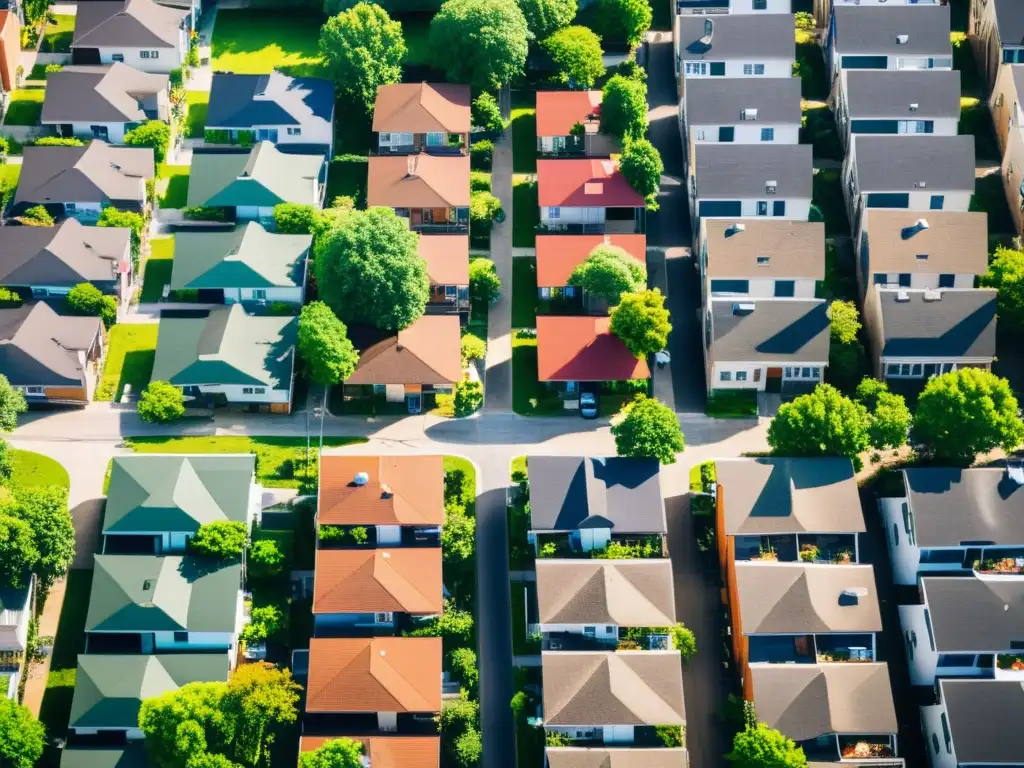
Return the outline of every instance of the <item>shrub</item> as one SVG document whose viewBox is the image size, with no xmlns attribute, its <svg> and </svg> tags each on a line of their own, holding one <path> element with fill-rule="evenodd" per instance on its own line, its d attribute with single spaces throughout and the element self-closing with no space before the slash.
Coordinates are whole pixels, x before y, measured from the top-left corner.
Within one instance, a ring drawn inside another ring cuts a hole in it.
<svg viewBox="0 0 1024 768">
<path fill-rule="evenodd" d="M 152 423 L 166 423 L 181 417 L 185 411 L 182 390 L 165 381 L 153 381 L 144 390 L 138 404 L 138 415 L 144 421 Z"/>
<path fill-rule="evenodd" d="M 491 192 L 491 177 L 485 172 L 475 171 L 471 171 L 470 178 L 470 186 L 471 192 Z"/>
<path fill-rule="evenodd" d="M 222 129 L 204 129 L 204 140 L 206 143 L 219 144 L 226 144 L 231 142 L 230 132 Z"/>
<path fill-rule="evenodd" d="M 189 550 L 197 555 L 225 559 L 234 559 L 240 557 L 248 539 L 248 532 L 245 524 L 238 521 L 218 521 L 210 523 L 203 524 L 189 542 Z"/>
<path fill-rule="evenodd" d="M 10 142 L 8 138 L 0 136 L 0 155 L 7 155 L 10 151 Z"/>
<path fill-rule="evenodd" d="M 77 147 L 84 146 L 84 142 L 78 138 L 72 137 L 61 137 L 46 136 L 35 139 L 32 143 L 33 146 L 54 146 Z"/>
<path fill-rule="evenodd" d="M 169 84 L 171 89 L 182 87 L 184 84 L 182 68 L 178 67 L 169 71 Z"/>
<path fill-rule="evenodd" d="M 318 540 L 322 542 L 341 542 L 345 540 L 347 536 L 347 532 L 344 527 L 335 525 L 319 525 L 317 532 Z"/>
<path fill-rule="evenodd" d="M 354 542 L 358 545 L 364 545 L 368 540 L 368 532 L 366 528 L 362 526 L 357 526 L 352 528 L 349 532 Z"/>
<path fill-rule="evenodd" d="M 5 287 L 0 287 L 0 306 L 20 306 L 23 302 L 22 297 L 17 292 Z"/>
<path fill-rule="evenodd" d="M 38 226 L 49 227 L 54 225 L 54 219 L 44 206 L 40 205 L 36 205 L 31 207 L 24 211 L 20 218 L 23 224 L 30 226 Z"/>
<path fill-rule="evenodd" d="M 67 297 L 67 305 L 75 314 L 100 317 L 105 327 L 109 328 L 116 322 L 117 312 L 117 303 L 113 296 L 105 295 L 91 283 L 80 283 L 71 289 Z"/>
<path fill-rule="evenodd" d="M 165 161 L 170 142 L 170 127 L 165 123 L 159 120 L 149 120 L 130 131 L 124 136 L 124 143 L 130 147 L 153 148 L 155 161 L 158 165 Z"/>
<path fill-rule="evenodd" d="M 269 539 L 260 539 L 251 545 L 248 561 L 251 575 L 256 578 L 276 576 L 284 570 L 286 563 L 286 558 L 276 542 Z"/>
<path fill-rule="evenodd" d="M 58 63 L 50 63 L 45 66 L 44 71 L 46 75 L 52 74 L 58 72 L 59 72 L 63 69 L 63 65 Z"/>
<path fill-rule="evenodd" d="M 283 234 L 312 234 L 319 213 L 312 205 L 292 203 L 281 203 L 273 207 L 274 226 L 277 232 Z"/>
<path fill-rule="evenodd" d="M 488 133 L 499 134 L 505 130 L 505 122 L 503 118 L 497 101 L 493 95 L 487 92 L 482 92 L 472 103 L 472 125 L 480 128 Z"/>
<path fill-rule="evenodd" d="M 671 632 L 673 648 L 681 653 L 683 661 L 686 661 L 695 654 L 697 649 L 695 638 L 693 632 L 680 623 L 671 628 Z"/>
<path fill-rule="evenodd" d="M 243 628 L 242 639 L 247 645 L 262 642 L 280 630 L 283 625 L 283 614 L 280 608 L 272 604 L 253 608 L 250 617 L 250 622 Z"/>
<path fill-rule="evenodd" d="M 467 333 L 461 338 L 461 355 L 464 363 L 477 359 L 483 359 L 486 354 L 486 342 L 473 334 Z"/>
<path fill-rule="evenodd" d="M 501 288 L 501 282 L 496 270 L 494 262 L 485 258 L 476 258 L 471 261 L 469 269 L 470 289 L 471 296 L 478 301 L 490 305 L 496 302 L 499 296 Z"/>
<path fill-rule="evenodd" d="M 461 417 L 466 416 L 480 408 L 483 402 L 483 395 L 482 386 L 479 381 L 461 381 L 455 384 L 454 399 L 454 412 L 456 417 Z"/>
<path fill-rule="evenodd" d="M 195 206 L 182 208 L 182 213 L 184 218 L 190 220 L 219 221 L 225 221 L 226 217 L 224 209 L 217 207 Z"/>
<path fill-rule="evenodd" d="M 471 144 L 470 151 L 471 168 L 477 170 L 490 170 L 492 166 L 493 153 L 494 147 L 493 142 L 489 140 L 482 140 Z"/>
</svg>

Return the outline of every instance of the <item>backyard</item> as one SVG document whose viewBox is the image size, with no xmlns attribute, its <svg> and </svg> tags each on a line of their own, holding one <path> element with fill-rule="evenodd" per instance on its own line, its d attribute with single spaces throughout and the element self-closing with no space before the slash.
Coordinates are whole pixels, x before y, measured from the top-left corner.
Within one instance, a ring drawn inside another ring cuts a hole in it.
<svg viewBox="0 0 1024 768">
<path fill-rule="evenodd" d="M 188 108 L 186 134 L 186 138 L 204 138 L 206 118 L 208 110 L 209 91 L 186 91 L 186 103 Z"/>
<path fill-rule="evenodd" d="M 228 71 L 240 74 L 268 73 L 276 69 L 293 76 L 315 76 L 324 74 L 318 50 L 319 32 L 324 19 L 322 15 L 294 12 L 286 15 L 276 11 L 238 10 L 219 10 L 212 42 L 212 70 L 217 71 Z"/>
<path fill-rule="evenodd" d="M 157 192 L 160 197 L 160 207 L 167 209 L 178 209 L 186 206 L 190 170 L 190 166 L 169 165 L 165 163 L 158 166 Z"/>
<path fill-rule="evenodd" d="M 101 381 L 95 395 L 97 401 L 119 400 L 123 393 L 125 385 L 130 384 L 134 394 L 138 396 L 148 383 L 151 375 L 155 354 L 158 328 L 158 324 L 120 324 L 113 327 L 109 332 L 107 353 Z"/>
<path fill-rule="evenodd" d="M 40 47 L 41 52 L 52 53 L 69 53 L 75 27 L 76 15 L 69 15 L 57 14 L 52 16 L 53 22 L 47 22 L 44 26 L 44 38 Z"/>
<path fill-rule="evenodd" d="M 511 113 L 511 124 L 513 147 L 513 172 L 526 174 L 535 173 L 537 168 L 536 159 L 536 119 L 535 94 L 518 91 L 512 95 L 513 106 Z"/>
<path fill-rule="evenodd" d="M 531 257 L 520 256 L 513 259 L 512 310 L 512 328 L 533 328 L 536 324 L 537 287 L 536 268 L 536 257 Z"/>
<path fill-rule="evenodd" d="M 164 287 L 169 285 L 173 266 L 174 246 L 174 238 L 172 237 L 154 238 L 150 241 L 151 252 L 145 262 L 143 282 L 140 299 L 141 302 L 161 302 Z"/>
<path fill-rule="evenodd" d="M 368 163 L 367 158 L 356 158 L 350 157 L 329 163 L 325 203 L 328 207 L 337 196 L 348 196 L 354 198 L 357 207 L 365 208 L 368 172 Z"/>
<path fill-rule="evenodd" d="M 17 125 L 31 126 L 39 124 L 45 93 L 45 88 L 39 87 L 20 88 L 11 93 L 10 102 L 4 121 L 5 125 Z"/>
<path fill-rule="evenodd" d="M 812 184 L 812 204 L 818 208 L 824 220 L 826 237 L 849 235 L 849 225 L 841 183 L 840 170 L 814 170 Z"/>
</svg>

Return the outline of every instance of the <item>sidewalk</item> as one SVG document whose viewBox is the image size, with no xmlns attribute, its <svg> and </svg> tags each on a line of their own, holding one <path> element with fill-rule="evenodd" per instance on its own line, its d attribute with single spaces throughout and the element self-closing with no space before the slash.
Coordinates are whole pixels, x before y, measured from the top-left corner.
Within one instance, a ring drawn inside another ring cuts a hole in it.
<svg viewBox="0 0 1024 768">
<path fill-rule="evenodd" d="M 503 288 L 498 301 L 490 310 L 488 321 L 488 340 L 484 412 L 510 412 L 512 404 L 511 337 L 512 247 L 513 216 L 512 197 L 512 152 L 511 129 L 507 129 L 504 136 L 495 144 L 492 165 L 492 191 L 499 199 L 507 217 L 502 223 L 494 223 L 491 234 L 491 250 L 490 257 L 494 262 Z"/>
<path fill-rule="evenodd" d="M 51 657 L 47 656 L 42 662 L 34 664 L 29 668 L 25 686 L 23 703 L 37 719 L 40 713 L 43 697 L 45 693 Z M 61 611 L 64 603 L 66 580 L 62 579 L 54 584 L 50 591 L 42 612 L 39 616 L 38 636 L 43 637 L 56 637 Z"/>
</svg>

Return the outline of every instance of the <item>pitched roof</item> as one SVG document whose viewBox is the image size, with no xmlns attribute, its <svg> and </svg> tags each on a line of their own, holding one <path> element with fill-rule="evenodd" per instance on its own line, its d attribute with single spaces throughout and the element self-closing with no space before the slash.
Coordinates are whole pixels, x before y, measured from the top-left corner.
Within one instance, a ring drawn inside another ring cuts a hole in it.
<svg viewBox="0 0 1024 768">
<path fill-rule="evenodd" d="M 969 357 L 992 358 L 995 353 L 996 310 L 996 289 L 941 290 L 933 291 L 910 291 L 876 288 L 882 319 L 881 335 L 884 343 L 881 356 L 938 358 Z"/>
<path fill-rule="evenodd" d="M 610 318 L 597 316 L 537 316 L 537 329 L 538 380 L 543 381 L 613 381 L 649 378 L 650 374 L 646 361 L 637 359 L 610 329 Z"/>
<path fill-rule="evenodd" d="M 154 154 L 152 148 L 128 147 L 113 147 L 99 140 L 94 140 L 82 147 L 28 146 L 24 148 L 22 168 L 14 203 L 39 204 L 70 201 L 87 202 L 143 201 L 145 196 L 144 181 L 154 177 Z"/>
<path fill-rule="evenodd" d="M 290 389 L 296 342 L 298 318 L 291 316 L 247 316 L 240 303 L 211 309 L 207 317 L 165 317 L 160 321 L 153 371 L 153 380 L 164 380 L 179 385 L 210 383 L 259 386 L 281 389 Z"/>
<path fill-rule="evenodd" d="M 168 107 L 168 75 L 144 73 L 122 63 L 101 66 L 69 66 L 47 77 L 46 94 L 40 120 L 42 124 L 72 123 L 143 122 L 159 110 L 160 106 Z"/>
<path fill-rule="evenodd" d="M 778 218 L 746 218 L 741 221 L 733 219 L 702 219 L 707 250 L 706 274 L 708 278 L 797 278 L 823 280 L 825 272 L 825 255 L 824 224 L 820 222 L 794 221 Z"/>
<path fill-rule="evenodd" d="M 424 314 L 410 326 L 368 346 L 356 344 L 360 349 L 359 363 L 351 376 L 346 380 L 346 384 L 425 384 L 438 385 L 449 384 L 462 380 L 460 319 L 455 315 L 428 315 Z"/>
<path fill-rule="evenodd" d="M 618 169 L 617 163 L 612 159 L 565 158 L 561 159 L 538 159 L 537 164 L 538 201 L 541 207 L 641 207 L 645 204 L 642 196 L 637 193 Z"/>
<path fill-rule="evenodd" d="M 711 299 L 708 303 L 711 316 L 713 358 L 718 361 L 741 362 L 764 362 L 827 363 L 829 356 L 830 334 L 830 322 L 827 303 L 817 299 L 759 299 L 743 296 L 739 297 Z"/>
<path fill-rule="evenodd" d="M 228 680 L 229 670 L 228 653 L 212 653 L 134 655 L 108 654 L 83 654 L 78 656 L 78 669 L 70 715 L 69 728 L 86 728 L 134 729 L 138 727 L 138 714 L 143 701 L 177 689 L 183 685 L 194 682 L 222 682 Z"/>
<path fill-rule="evenodd" d="M 82 386 L 84 371 L 78 352 L 88 350 L 101 332 L 101 322 L 97 317 L 59 316 L 45 303 L 39 302 L 15 308 L 0 308 L 0 372 L 15 386 Z"/>
<path fill-rule="evenodd" d="M 851 734 L 895 734 L 898 729 L 886 663 L 766 664 L 759 663 L 749 665 L 758 719 L 796 741 L 803 741 L 834 733 Z"/>
<path fill-rule="evenodd" d="M 50 285 L 74 286 L 82 282 L 116 281 L 120 260 L 126 256 L 130 237 L 130 229 L 124 228 L 83 226 L 76 218 L 66 218 L 54 227 L 40 227 L 22 226 L 0 228 L 0 281 L 9 286 Z"/>
<path fill-rule="evenodd" d="M 994 8 L 995 24 L 999 37 L 1000 44 L 1016 46 L 1024 45 L 1024 15 L 1022 15 L 1020 6 L 1012 0 L 994 0 Z"/>
<path fill-rule="evenodd" d="M 853 137 L 854 156 L 860 193 L 893 191 L 907 192 L 917 189 L 944 191 L 967 191 L 973 193 L 975 187 L 974 150 L 974 136 L 939 136 L 935 135 L 913 136 L 876 136 L 860 134 Z M 859 8 L 855 10 L 872 10 L 872 8 Z M 923 7 L 915 10 L 928 10 Z"/>
<path fill-rule="evenodd" d="M 373 156 L 369 158 L 367 196 L 368 207 L 379 206 L 409 208 L 466 207 L 470 202 L 470 161 L 468 155 L 435 155 L 423 153 L 417 155 L 397 156 Z"/>
<path fill-rule="evenodd" d="M 397 455 L 391 456 L 323 455 L 319 464 L 318 524 L 363 525 L 442 525 L 444 517 L 443 481 L 444 474 L 442 457 L 437 455 Z M 358 485 L 354 479 L 360 472 L 368 475 L 367 484 Z"/>
<path fill-rule="evenodd" d="M 429 281 L 433 285 L 469 286 L 469 235 L 427 235 L 419 234 L 417 253 L 425 261 Z"/>
<path fill-rule="evenodd" d="M 682 15 L 678 17 L 677 38 L 681 60 L 725 61 L 731 59 L 795 59 L 794 14 L 745 15 L 729 15 L 709 17 L 700 15 Z"/>
<path fill-rule="evenodd" d="M 425 615 L 440 614 L 443 608 L 442 561 L 440 548 L 397 547 L 392 549 L 318 549 L 316 554 L 313 614 L 396 612 Z"/>
<path fill-rule="evenodd" d="M 854 533 L 866 530 L 851 460 L 844 458 L 737 458 L 716 460 L 716 478 L 723 496 L 725 533 L 729 535 L 764 535 L 778 533 Z"/>
<path fill-rule="evenodd" d="M 844 91 L 848 114 L 852 119 L 905 117 L 919 119 L 937 117 L 960 117 L 960 74 L 958 70 L 844 70 L 842 74 Z"/>
<path fill-rule="evenodd" d="M 545 624 L 613 624 L 626 627 L 666 627 L 675 623 L 675 605 L 671 563 L 668 559 L 645 560 L 576 560 L 542 559 L 537 562 L 536 574 L 539 621 Z"/>
<path fill-rule="evenodd" d="M 687 750 L 682 748 L 615 747 L 607 748 L 558 747 L 546 747 L 545 752 L 548 768 L 686 768 L 688 763 Z"/>
<path fill-rule="evenodd" d="M 363 754 L 374 768 L 438 768 L 440 763 L 440 738 L 436 736 L 396 736 L 343 736 L 359 742 L 363 745 Z M 313 751 L 328 742 L 340 737 L 302 735 L 300 739 L 300 753 Z"/>
<path fill-rule="evenodd" d="M 173 262 L 170 285 L 171 289 L 304 287 L 305 267 L 312 241 L 312 235 L 270 233 L 260 223 L 252 221 L 238 226 L 233 231 L 178 232 L 175 238 Z"/>
<path fill-rule="evenodd" d="M 241 565 L 192 557 L 136 555 L 96 555 L 91 594 L 85 627 L 85 631 L 136 632 L 177 631 L 234 633 L 238 594 L 241 588 Z"/>
<path fill-rule="evenodd" d="M 988 266 L 988 244 L 987 215 L 981 212 L 935 211 L 927 212 L 877 208 L 864 210 L 861 219 L 861 228 L 868 238 L 869 272 L 902 273 L 927 273 L 984 274 Z"/>
<path fill-rule="evenodd" d="M 1024 711 L 1024 689 L 1019 680 L 962 680 L 940 679 L 938 683 L 941 701 L 945 706 L 957 762 L 961 764 L 1018 764 L 1024 761 L 1024 729 L 1020 728 L 1021 716 Z"/>
<path fill-rule="evenodd" d="M 953 57 L 950 39 L 951 19 L 949 6 L 936 4 L 914 7 L 910 5 L 894 6 L 867 6 L 861 7 L 838 5 L 833 6 L 835 30 L 835 50 L 845 55 L 856 54 L 887 54 L 904 56 L 923 55 L 945 56 Z M 901 37 L 905 37 L 906 42 L 900 42 Z"/>
<path fill-rule="evenodd" d="M 208 152 L 196 153 L 191 168 L 187 199 L 187 206 L 253 206 L 270 207 L 285 202 L 318 206 L 320 202 L 317 189 L 324 163 L 324 156 L 319 154 L 292 154 L 281 152 L 269 141 L 258 142 L 249 152 Z"/>
<path fill-rule="evenodd" d="M 767 195 L 780 200 L 790 198 L 810 198 L 812 193 L 812 150 L 809 144 L 786 145 L 780 144 L 737 144 L 699 143 L 694 146 L 693 161 L 695 172 L 697 198 L 705 199 L 763 198 Z M 766 190 L 769 185 L 775 186 L 775 191 L 769 194 Z M 769 17 L 752 17 L 763 21 Z"/>
<path fill-rule="evenodd" d="M 413 133 L 444 132 L 461 134 L 468 133 L 471 127 L 470 87 L 466 85 L 439 83 L 400 83 L 378 86 L 373 115 L 372 131 L 377 132 L 409 132 Z"/>
<path fill-rule="evenodd" d="M 758 125 L 799 124 L 801 119 L 799 78 L 740 78 L 688 78 L 684 94 L 686 122 L 690 125 L 727 125 L 740 123 Z"/>
<path fill-rule="evenodd" d="M 226 521 L 247 523 L 251 491 L 255 469 L 255 455 L 238 455 L 194 456 L 145 454 L 114 457 L 112 464 L 103 523 L 103 533 L 156 533 L 172 531 L 194 532 L 203 524 Z"/>
<path fill-rule="evenodd" d="M 679 653 L 674 651 L 648 651 L 623 653 L 605 652 L 560 652 L 542 652 L 543 688 L 543 707 L 546 725 L 600 726 L 605 725 L 684 725 L 686 720 L 683 698 L 683 686 Z"/>
<path fill-rule="evenodd" d="M 378 637 L 374 638 L 311 638 L 310 643 L 306 712 L 439 712 L 441 708 L 442 652 L 441 637 Z"/>
<path fill-rule="evenodd" d="M 242 129 L 270 125 L 302 125 L 314 120 L 330 121 L 334 112 L 335 90 L 333 82 L 327 79 L 308 77 L 294 77 L 275 70 L 268 74 L 242 74 L 215 72 L 212 77 L 208 110 L 205 125 L 207 129 L 222 128 Z"/>
<path fill-rule="evenodd" d="M 540 137 L 555 136 L 568 136 L 576 123 L 584 125 L 590 122 L 599 123 L 602 91 L 598 90 L 580 91 L 537 91 L 536 96 L 536 135 Z"/>
<path fill-rule="evenodd" d="M 938 653 L 1005 651 L 1016 648 L 1024 639 L 1024 583 L 1020 579 L 926 576 L 919 581 L 923 602 L 928 608 L 935 648 Z"/>
<path fill-rule="evenodd" d="M 149 0 L 119 0 L 108 2 L 85 2 L 77 9 L 72 47 L 159 48 L 178 48 L 180 30 L 188 14 L 187 10 L 169 8 Z"/>
<path fill-rule="evenodd" d="M 639 263 L 646 265 L 646 236 L 642 234 L 588 235 L 548 235 L 538 234 L 536 238 L 536 257 L 537 285 L 541 287 L 561 287 L 567 285 L 568 279 L 575 267 L 583 263 L 592 251 L 600 245 L 609 245 L 622 248 Z"/>
<path fill-rule="evenodd" d="M 542 531 L 549 530 L 573 531 L 579 528 L 610 527 L 616 533 L 664 533 L 667 529 L 657 460 L 644 458 L 530 456 L 527 460 L 530 480 L 531 500 L 531 528 Z"/>
<path fill-rule="evenodd" d="M 121 747 L 65 747 L 61 752 L 60 768 L 150 768 L 144 742 L 136 741 Z"/>
</svg>

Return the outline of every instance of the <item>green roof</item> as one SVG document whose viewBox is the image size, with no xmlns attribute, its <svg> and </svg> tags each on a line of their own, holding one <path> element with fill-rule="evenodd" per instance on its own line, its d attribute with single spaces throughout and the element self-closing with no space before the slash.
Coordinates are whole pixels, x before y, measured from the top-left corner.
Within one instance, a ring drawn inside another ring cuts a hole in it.
<svg viewBox="0 0 1024 768">
<path fill-rule="evenodd" d="M 62 750 L 60 768 L 149 768 L 150 765 L 143 742 L 134 742 L 122 747 L 107 747 L 95 748 L 73 747 Z"/>
<path fill-rule="evenodd" d="M 254 146 L 249 153 L 200 153 L 194 155 L 189 182 L 187 205 L 216 207 L 249 206 L 271 207 L 282 202 L 316 205 L 320 203 L 318 184 L 325 160 L 322 155 L 289 154 L 281 152 L 271 143 L 264 141 Z"/>
<path fill-rule="evenodd" d="M 290 388 L 298 319 L 292 316 L 248 316 L 239 304 L 212 309 L 207 317 L 164 317 L 160 321 L 152 375 L 152 380 L 165 380 L 179 386 L 210 384 L 227 385 L 261 386 L 283 390 Z"/>
<path fill-rule="evenodd" d="M 203 524 L 222 521 L 248 522 L 249 496 L 255 470 L 255 457 L 251 455 L 206 455 L 196 456 L 144 454 L 114 457 L 104 518 L 103 533 L 135 533 L 194 532 Z"/>
<path fill-rule="evenodd" d="M 79 655 L 75 688 L 68 727 L 93 728 L 137 728 L 139 709 L 143 700 L 173 691 L 190 682 L 227 681 L 229 672 L 229 662 L 227 652 L 217 653 L 206 653 L 142 655 L 117 655 L 99 654 Z"/>
<path fill-rule="evenodd" d="M 176 235 L 170 288 L 174 290 L 190 289 L 302 287 L 304 283 L 306 258 L 312 241 L 312 235 L 270 234 L 258 223 L 251 222 L 230 232 L 181 232 Z"/>
<path fill-rule="evenodd" d="M 241 564 L 192 557 L 133 555 L 96 555 L 90 602 L 85 631 L 127 632 L 185 631 L 234 633 L 238 596 L 241 587 Z"/>
</svg>

